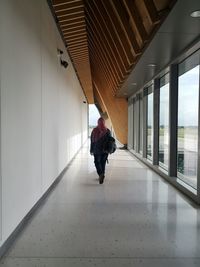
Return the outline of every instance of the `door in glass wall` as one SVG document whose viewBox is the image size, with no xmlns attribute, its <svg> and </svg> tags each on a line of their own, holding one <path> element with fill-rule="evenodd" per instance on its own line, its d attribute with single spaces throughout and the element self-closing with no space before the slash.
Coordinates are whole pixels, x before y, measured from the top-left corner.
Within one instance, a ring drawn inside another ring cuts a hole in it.
<svg viewBox="0 0 200 267">
<path fill-rule="evenodd" d="M 177 140 L 178 138 L 177 147 L 177 172 L 178 177 L 193 187 L 197 189 L 197 167 L 198 145 L 198 113 L 199 105 L 198 107 L 199 99 L 199 51 L 179 64 L 178 92 L 178 119 Z"/>
<path fill-rule="evenodd" d="M 153 152 L 153 96 L 152 87 L 151 85 L 148 89 L 147 102 L 147 158 L 151 160 L 152 160 Z"/>
<path fill-rule="evenodd" d="M 160 80 L 160 93 L 159 112 L 159 165 L 166 170 L 168 170 L 168 161 L 169 155 L 168 155 L 169 135 L 169 74 L 164 75 Z"/>
<path fill-rule="evenodd" d="M 142 154 L 143 148 L 143 101 L 142 94 L 141 92 L 139 99 L 139 153 Z"/>
</svg>

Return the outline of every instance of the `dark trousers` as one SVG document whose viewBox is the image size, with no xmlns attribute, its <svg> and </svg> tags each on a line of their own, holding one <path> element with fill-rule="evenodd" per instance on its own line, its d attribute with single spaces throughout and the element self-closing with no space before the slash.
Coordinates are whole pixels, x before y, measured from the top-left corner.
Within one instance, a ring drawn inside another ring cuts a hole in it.
<svg viewBox="0 0 200 267">
<path fill-rule="evenodd" d="M 107 153 L 103 153 L 101 154 L 94 154 L 94 161 L 95 165 L 98 175 L 105 174 L 105 169 L 106 161 L 108 157 L 108 154 Z"/>
</svg>

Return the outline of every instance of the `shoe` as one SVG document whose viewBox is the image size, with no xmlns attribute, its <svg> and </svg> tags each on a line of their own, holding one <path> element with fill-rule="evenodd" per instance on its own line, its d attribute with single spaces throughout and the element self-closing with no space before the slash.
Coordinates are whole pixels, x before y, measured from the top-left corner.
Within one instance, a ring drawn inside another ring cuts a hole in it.
<svg viewBox="0 0 200 267">
<path fill-rule="evenodd" d="M 99 184 L 103 184 L 105 176 L 103 175 L 105 174 L 101 174 L 99 177 Z"/>
</svg>

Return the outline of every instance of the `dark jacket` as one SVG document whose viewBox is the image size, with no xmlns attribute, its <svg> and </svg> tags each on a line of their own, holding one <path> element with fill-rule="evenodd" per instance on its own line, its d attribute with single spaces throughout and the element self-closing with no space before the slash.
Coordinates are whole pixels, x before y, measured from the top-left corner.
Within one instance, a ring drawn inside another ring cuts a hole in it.
<svg viewBox="0 0 200 267">
<path fill-rule="evenodd" d="M 104 151 L 105 144 L 108 139 L 109 136 L 110 138 L 111 134 L 111 133 L 109 129 L 107 129 L 107 133 L 101 138 L 97 141 L 96 142 L 92 142 L 92 135 L 91 133 L 91 138 L 90 153 L 93 154 L 99 154 L 108 153 Z"/>
</svg>

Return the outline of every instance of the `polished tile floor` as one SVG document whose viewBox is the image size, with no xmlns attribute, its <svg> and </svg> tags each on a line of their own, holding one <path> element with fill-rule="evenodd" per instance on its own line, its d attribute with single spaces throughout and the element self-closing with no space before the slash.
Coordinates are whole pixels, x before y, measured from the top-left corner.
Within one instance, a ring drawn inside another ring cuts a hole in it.
<svg viewBox="0 0 200 267">
<path fill-rule="evenodd" d="M 99 186 L 93 163 L 93 159 L 89 154 L 87 145 L 85 146 L 73 161 L 63 178 L 25 228 L 2 261 L 1 266 L 12 267 L 10 266 L 31 267 L 35 266 L 62 267 L 66 266 L 73 267 L 89 267 L 93 266 L 102 267 L 127 267 L 132 266 L 136 267 L 179 266 L 186 267 L 200 266 L 200 210 L 180 193 L 126 151 L 119 150 L 109 158 L 105 183 Z"/>
</svg>

